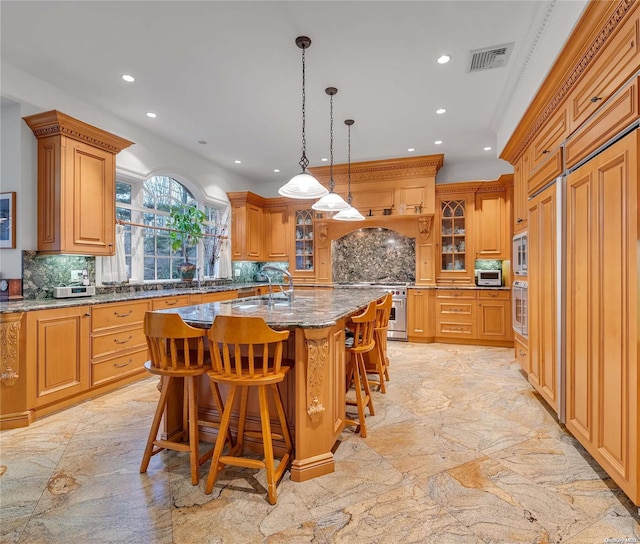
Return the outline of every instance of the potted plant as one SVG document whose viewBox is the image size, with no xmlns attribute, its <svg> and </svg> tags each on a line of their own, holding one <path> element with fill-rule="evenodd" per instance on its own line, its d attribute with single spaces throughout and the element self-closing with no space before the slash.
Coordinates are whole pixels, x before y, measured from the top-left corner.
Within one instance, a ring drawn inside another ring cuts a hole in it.
<svg viewBox="0 0 640 544">
<path fill-rule="evenodd" d="M 189 250 L 196 245 L 205 236 L 204 223 L 206 219 L 206 214 L 194 206 L 172 206 L 170 212 L 170 218 L 167 226 L 172 229 L 170 232 L 171 246 L 174 251 L 182 251 L 182 255 L 184 260 L 178 267 L 183 281 L 192 281 L 196 271 L 196 264 L 189 262 Z"/>
</svg>

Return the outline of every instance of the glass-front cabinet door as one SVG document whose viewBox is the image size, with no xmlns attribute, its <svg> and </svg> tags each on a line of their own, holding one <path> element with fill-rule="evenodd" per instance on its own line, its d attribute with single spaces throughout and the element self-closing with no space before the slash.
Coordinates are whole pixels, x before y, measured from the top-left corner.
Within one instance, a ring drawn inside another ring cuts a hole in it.
<svg viewBox="0 0 640 544">
<path fill-rule="evenodd" d="M 313 272 L 314 268 L 314 242 L 313 213 L 313 209 L 300 209 L 295 211 L 295 271 Z"/>
<path fill-rule="evenodd" d="M 464 194 L 453 198 L 441 199 L 439 209 L 440 214 L 439 235 L 439 265 L 440 271 L 439 278 L 445 281 L 449 280 L 454 283 L 471 283 L 473 278 L 473 261 L 470 257 L 472 249 L 469 228 L 471 221 L 472 206 L 469 206 L 469 200 Z"/>
</svg>

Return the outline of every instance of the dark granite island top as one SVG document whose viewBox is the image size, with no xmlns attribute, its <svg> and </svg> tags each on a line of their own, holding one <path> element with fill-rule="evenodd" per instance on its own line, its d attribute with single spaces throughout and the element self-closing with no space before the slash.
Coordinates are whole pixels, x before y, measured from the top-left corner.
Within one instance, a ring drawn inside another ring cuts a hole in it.
<svg viewBox="0 0 640 544">
<path fill-rule="evenodd" d="M 346 411 L 345 390 L 346 362 L 344 330 L 348 317 L 362 310 L 371 302 L 385 296 L 386 290 L 375 289 L 335 289 L 295 292 L 292 304 L 278 296 L 273 307 L 265 305 L 265 297 L 255 297 L 222 302 L 217 302 L 156 311 L 178 313 L 188 324 L 209 329 L 216 315 L 260 316 L 270 327 L 292 331 L 285 345 L 285 356 L 291 369 L 279 386 L 294 444 L 294 458 L 291 465 L 291 480 L 301 482 L 333 472 L 335 468 L 333 449 L 345 425 Z M 206 379 L 201 384 L 198 395 L 199 420 L 215 421 L 219 418 Z M 180 432 L 182 425 L 182 401 L 176 400 L 167 410 L 165 421 L 168 435 Z M 260 427 L 259 408 L 250 398 L 247 419 L 247 429 L 259 431 Z M 201 439 L 214 442 L 216 429 L 205 425 L 201 431 Z M 221 395 L 226 398 L 226 388 L 221 386 Z M 238 418 L 232 414 L 232 422 Z"/>
<path fill-rule="evenodd" d="M 174 309 L 157 310 L 161 312 L 178 313 L 186 323 L 196 327 L 210 327 L 216 315 L 248 316 L 262 317 L 268 325 L 274 328 L 324 328 L 334 326 L 341 320 L 357 312 L 365 307 L 372 301 L 383 297 L 387 292 L 383 289 L 330 289 L 318 291 L 304 291 L 294 292 L 293 302 L 289 303 L 281 293 L 274 293 L 273 305 L 266 305 L 268 296 L 254 297 L 182 307 Z"/>
</svg>

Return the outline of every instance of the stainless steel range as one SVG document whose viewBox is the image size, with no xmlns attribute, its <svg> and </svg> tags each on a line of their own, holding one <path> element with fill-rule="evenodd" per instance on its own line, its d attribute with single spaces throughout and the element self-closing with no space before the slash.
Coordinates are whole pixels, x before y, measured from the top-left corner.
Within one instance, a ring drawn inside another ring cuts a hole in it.
<svg viewBox="0 0 640 544">
<path fill-rule="evenodd" d="M 373 282 L 360 282 L 352 284 L 342 284 L 346 287 L 374 287 L 383 289 L 392 294 L 392 308 L 391 308 L 387 338 L 391 340 L 396 340 L 407 341 L 407 287 L 408 283 L 398 284 L 384 284 Z"/>
</svg>

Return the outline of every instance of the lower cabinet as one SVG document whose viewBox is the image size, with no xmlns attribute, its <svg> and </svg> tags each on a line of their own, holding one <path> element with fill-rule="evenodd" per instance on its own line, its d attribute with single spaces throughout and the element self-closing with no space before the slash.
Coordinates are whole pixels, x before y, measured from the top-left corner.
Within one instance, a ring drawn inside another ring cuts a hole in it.
<svg viewBox="0 0 640 544">
<path fill-rule="evenodd" d="M 27 313 L 26 325 L 28 340 L 26 348 L 27 368 L 32 382 L 30 404 L 35 407 L 40 407 L 78 395 L 89 389 L 89 352 L 90 310 L 89 306 L 75 306 L 77 307 L 36 311 Z"/>
<path fill-rule="evenodd" d="M 409 340 L 420 342 L 434 341 L 504 346 L 511 347 L 513 340 L 511 313 L 510 290 L 474 289 L 408 289 L 407 314 L 407 328 Z"/>
<path fill-rule="evenodd" d="M 142 373 L 144 363 L 147 359 L 147 347 L 143 327 L 144 315 L 151 305 L 149 300 L 132 302 L 124 302 L 93 306 L 91 312 L 91 386 L 99 386 L 105 383 L 117 380 L 133 374 Z"/>
<path fill-rule="evenodd" d="M 514 332 L 514 355 L 516 360 L 520 365 L 523 371 L 528 375 L 530 371 L 530 367 L 528 349 L 528 342 L 526 338 L 522 337 L 518 334 Z"/>
</svg>

